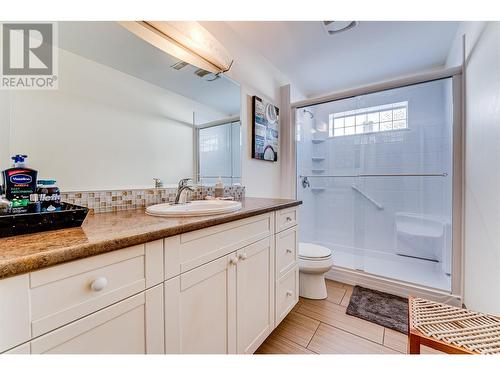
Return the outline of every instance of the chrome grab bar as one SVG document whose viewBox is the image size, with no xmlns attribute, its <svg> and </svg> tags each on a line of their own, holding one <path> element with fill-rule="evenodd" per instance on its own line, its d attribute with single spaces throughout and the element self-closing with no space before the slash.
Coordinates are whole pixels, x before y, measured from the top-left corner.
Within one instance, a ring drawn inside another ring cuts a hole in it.
<svg viewBox="0 0 500 375">
<path fill-rule="evenodd" d="M 359 188 L 355 185 L 351 185 L 351 188 L 357 192 L 362 196 L 368 200 L 370 202 L 376 206 L 379 210 L 383 210 L 384 208 L 384 207 L 369 196 Z"/>
<path fill-rule="evenodd" d="M 448 173 L 444 172 L 442 173 L 432 173 L 414 174 L 410 173 L 406 174 L 405 173 L 397 174 L 367 174 L 345 175 L 299 175 L 299 178 L 321 177 L 324 178 L 328 177 L 329 178 L 345 178 L 368 177 L 447 177 Z"/>
</svg>

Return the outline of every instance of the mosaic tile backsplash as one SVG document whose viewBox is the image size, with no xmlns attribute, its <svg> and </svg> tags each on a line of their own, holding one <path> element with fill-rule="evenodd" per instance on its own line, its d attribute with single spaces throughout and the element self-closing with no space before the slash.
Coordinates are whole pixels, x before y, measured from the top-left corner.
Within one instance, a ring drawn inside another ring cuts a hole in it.
<svg viewBox="0 0 500 375">
<path fill-rule="evenodd" d="M 175 200 L 177 188 L 153 188 L 149 189 L 112 190 L 102 191 L 61 192 L 61 201 L 86 207 L 93 209 L 96 213 L 120 211 L 141 208 L 156 204 L 171 202 Z M 187 200 L 199 200 L 204 199 L 207 195 L 214 196 L 214 186 L 196 186 L 194 193 L 188 192 Z M 233 197 L 237 200 L 243 199 L 245 195 L 245 186 L 224 186 L 224 197 Z"/>
</svg>

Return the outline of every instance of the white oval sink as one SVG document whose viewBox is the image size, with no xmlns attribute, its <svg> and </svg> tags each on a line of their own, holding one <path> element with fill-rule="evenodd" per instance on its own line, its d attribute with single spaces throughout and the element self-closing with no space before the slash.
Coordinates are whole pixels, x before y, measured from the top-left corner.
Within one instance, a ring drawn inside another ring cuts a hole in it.
<svg viewBox="0 0 500 375">
<path fill-rule="evenodd" d="M 172 205 L 168 203 L 154 205 L 146 208 L 146 213 L 153 216 L 170 217 L 186 217 L 203 216 L 220 214 L 233 212 L 241 209 L 241 203 L 236 201 L 212 200 L 200 200 L 196 201 L 192 201 L 186 204 Z"/>
</svg>

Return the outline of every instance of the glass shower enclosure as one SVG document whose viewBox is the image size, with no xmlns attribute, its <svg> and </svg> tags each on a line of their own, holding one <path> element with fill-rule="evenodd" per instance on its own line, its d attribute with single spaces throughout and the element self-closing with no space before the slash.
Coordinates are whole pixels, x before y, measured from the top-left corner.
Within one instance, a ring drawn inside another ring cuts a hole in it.
<svg viewBox="0 0 500 375">
<path fill-rule="evenodd" d="M 198 157 L 198 181 L 203 184 L 215 184 L 219 177 L 225 185 L 241 184 L 241 130 L 240 121 L 234 121 L 230 122 L 196 129 L 198 143 L 197 147 Z"/>
<path fill-rule="evenodd" d="M 335 266 L 360 271 L 387 278 L 450 292 L 452 267 L 453 117 L 453 97 L 452 78 L 446 78 L 322 103 L 296 109 L 297 183 L 297 198 L 303 201 L 301 212 L 301 242 L 317 243 L 332 249 Z"/>
</svg>

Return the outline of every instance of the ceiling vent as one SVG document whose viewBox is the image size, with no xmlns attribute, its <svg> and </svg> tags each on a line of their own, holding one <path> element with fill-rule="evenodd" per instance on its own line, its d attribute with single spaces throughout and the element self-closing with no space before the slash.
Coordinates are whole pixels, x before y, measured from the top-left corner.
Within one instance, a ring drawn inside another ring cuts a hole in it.
<svg viewBox="0 0 500 375">
<path fill-rule="evenodd" d="M 198 69 L 193 73 L 196 75 L 201 78 L 202 78 L 206 81 L 211 82 L 216 80 L 220 78 L 220 74 L 218 73 L 215 74 L 203 69 Z"/>
<path fill-rule="evenodd" d="M 327 31 L 328 35 L 334 35 L 348 30 L 353 28 L 358 25 L 358 21 L 322 21 L 323 25 Z"/>
<path fill-rule="evenodd" d="M 183 61 L 180 61 L 176 63 L 172 65 L 171 64 L 171 68 L 176 69 L 174 70 L 179 70 L 183 68 L 188 65 L 188 63 Z"/>
<path fill-rule="evenodd" d="M 208 71 L 203 69 L 197 69 L 195 72 L 196 75 L 202 78 L 206 76 L 207 75 L 211 74 L 212 73 Z"/>
</svg>

